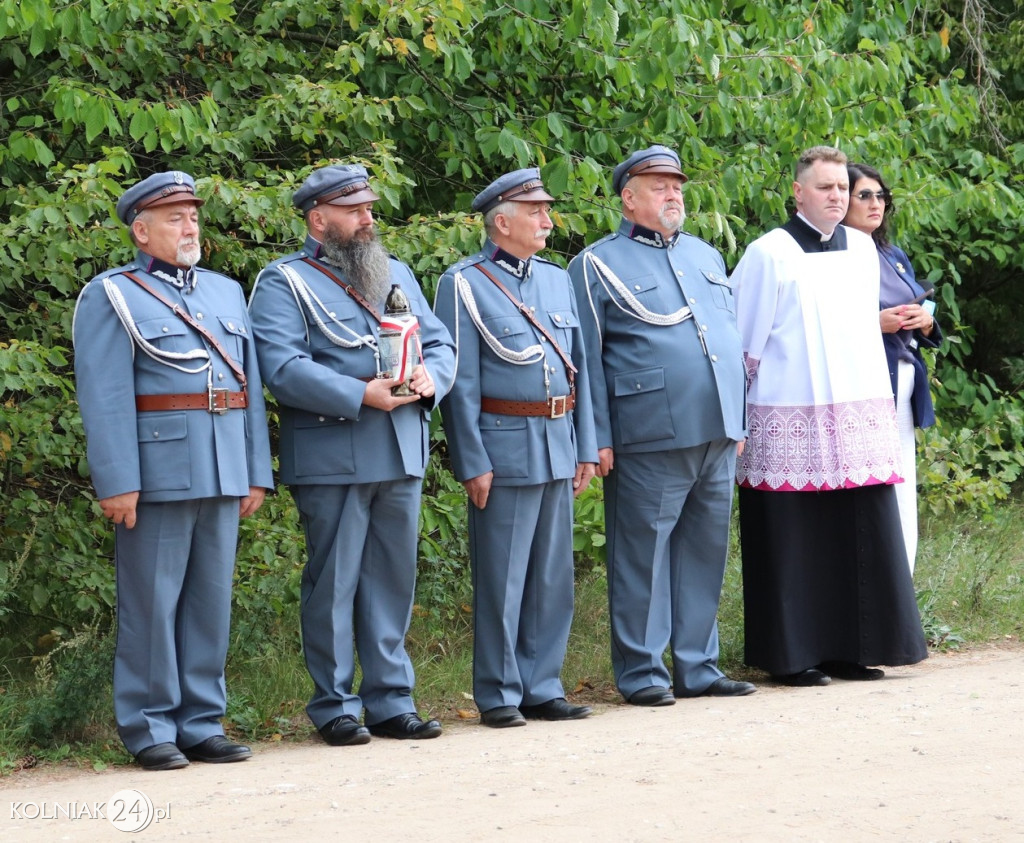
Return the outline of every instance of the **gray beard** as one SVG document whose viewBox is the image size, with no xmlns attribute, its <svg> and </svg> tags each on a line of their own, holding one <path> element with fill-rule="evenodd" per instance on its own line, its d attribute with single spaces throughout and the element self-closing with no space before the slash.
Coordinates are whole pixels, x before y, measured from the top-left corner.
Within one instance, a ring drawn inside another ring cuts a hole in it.
<svg viewBox="0 0 1024 843">
<path fill-rule="evenodd" d="M 338 236 L 334 229 L 324 230 L 322 256 L 324 261 L 339 268 L 346 279 L 372 304 L 383 304 L 391 287 L 391 273 L 388 254 L 375 236 L 366 239 L 356 238 L 345 240 Z"/>
<path fill-rule="evenodd" d="M 664 229 L 675 232 L 681 230 L 686 218 L 685 210 L 680 211 L 679 221 L 676 223 L 669 222 L 668 216 L 664 209 L 659 211 L 658 218 Z"/>
</svg>

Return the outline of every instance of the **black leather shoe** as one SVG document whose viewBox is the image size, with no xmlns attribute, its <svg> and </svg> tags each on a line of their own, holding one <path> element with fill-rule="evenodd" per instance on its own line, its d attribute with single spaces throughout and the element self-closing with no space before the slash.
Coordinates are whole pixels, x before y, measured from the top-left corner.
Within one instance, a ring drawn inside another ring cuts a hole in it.
<svg viewBox="0 0 1024 843">
<path fill-rule="evenodd" d="M 175 744 L 169 742 L 154 745 L 146 748 L 137 753 L 135 757 L 137 762 L 144 770 L 153 771 L 159 771 L 183 768 L 189 766 L 189 760 L 178 748 Z"/>
<path fill-rule="evenodd" d="M 318 730 L 325 742 L 332 746 L 358 745 L 368 743 L 371 738 L 369 730 L 361 725 L 353 715 L 342 715 L 333 719 Z"/>
<path fill-rule="evenodd" d="M 481 712 L 480 716 L 481 724 L 494 728 L 503 728 L 525 726 L 527 721 L 517 707 L 513 706 L 502 706 Z"/>
<path fill-rule="evenodd" d="M 441 724 L 436 720 L 432 719 L 425 722 L 415 713 L 410 712 L 398 715 L 378 723 L 368 726 L 369 733 L 374 736 L 401 739 L 427 739 L 439 737 L 442 732 Z"/>
<path fill-rule="evenodd" d="M 877 668 L 870 668 L 854 663 L 835 661 L 823 662 L 820 666 L 820 670 L 832 677 L 852 681 L 870 681 L 884 678 L 884 670 Z"/>
<path fill-rule="evenodd" d="M 784 685 L 795 687 L 803 687 L 824 686 L 829 684 L 831 680 L 829 675 L 815 668 L 810 668 L 796 673 L 781 675 L 774 675 L 773 679 L 777 682 Z"/>
<path fill-rule="evenodd" d="M 519 710 L 524 718 L 553 721 L 583 719 L 592 713 L 592 707 L 571 704 L 564 698 L 554 698 L 543 703 L 532 705 L 520 705 Z"/>
<path fill-rule="evenodd" d="M 672 691 L 665 687 L 656 685 L 644 688 L 635 692 L 628 698 L 628 702 L 633 705 L 649 707 L 666 706 L 670 706 L 675 704 L 675 699 Z"/>
<path fill-rule="evenodd" d="M 727 697 L 745 696 L 753 693 L 757 690 L 755 685 L 749 682 L 734 680 L 724 676 L 718 679 L 709 686 L 702 694 L 702 696 Z"/>
</svg>

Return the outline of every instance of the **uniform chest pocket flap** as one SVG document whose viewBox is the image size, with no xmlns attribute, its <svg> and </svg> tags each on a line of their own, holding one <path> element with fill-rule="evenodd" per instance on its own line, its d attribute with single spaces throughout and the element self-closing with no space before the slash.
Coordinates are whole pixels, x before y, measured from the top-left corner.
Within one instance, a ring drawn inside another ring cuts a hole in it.
<svg viewBox="0 0 1024 843">
<path fill-rule="evenodd" d="M 636 308 L 631 298 L 639 302 L 643 307 L 656 312 L 664 311 L 665 306 L 662 293 L 656 275 L 647 274 L 640 276 L 622 279 L 624 290 L 619 296 L 629 309 Z"/>
<path fill-rule="evenodd" d="M 734 306 L 732 285 L 728 278 L 722 274 L 711 270 L 700 270 L 709 283 L 713 298 L 716 305 L 731 311 Z"/>
<path fill-rule="evenodd" d="M 217 316 L 218 320 L 227 337 L 226 349 L 231 356 L 237 360 L 241 360 L 248 335 L 248 331 L 245 321 L 237 316 Z"/>
<path fill-rule="evenodd" d="M 165 338 L 181 337 L 189 332 L 187 325 L 180 319 L 170 313 L 166 316 L 136 321 L 136 327 L 143 339 L 151 342 Z"/>
<path fill-rule="evenodd" d="M 248 331 L 245 321 L 237 316 L 219 316 L 218 319 L 222 327 L 228 333 L 243 338 L 248 337 Z"/>
<path fill-rule="evenodd" d="M 568 308 L 561 309 L 549 310 L 548 315 L 553 325 L 557 328 L 571 329 L 579 326 L 579 322 L 576 315 Z"/>
<path fill-rule="evenodd" d="M 337 344 L 324 333 L 325 329 L 336 336 L 350 342 L 354 341 L 358 336 L 362 336 L 368 332 L 364 322 L 363 326 L 357 323 L 358 314 L 350 309 L 351 302 L 326 302 L 324 312 L 317 311 L 317 320 L 312 320 L 307 317 L 310 346 L 316 348 L 332 347 Z M 325 327 L 321 328 L 318 322 L 323 322 Z"/>
<path fill-rule="evenodd" d="M 649 274 L 636 277 L 622 279 L 622 283 L 628 291 L 635 294 L 640 293 L 648 293 L 658 288 L 658 278 L 654 275 Z"/>
<path fill-rule="evenodd" d="M 508 316 L 492 317 L 485 320 L 484 326 L 505 348 L 516 351 L 521 351 L 537 342 L 534 332 L 523 317 L 518 315 L 510 315 Z"/>
</svg>

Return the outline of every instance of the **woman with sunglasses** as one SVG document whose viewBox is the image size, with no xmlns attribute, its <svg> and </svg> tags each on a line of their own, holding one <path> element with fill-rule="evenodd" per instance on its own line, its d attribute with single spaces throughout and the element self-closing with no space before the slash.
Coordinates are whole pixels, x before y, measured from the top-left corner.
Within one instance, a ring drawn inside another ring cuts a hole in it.
<svg viewBox="0 0 1024 843">
<path fill-rule="evenodd" d="M 871 235 L 878 250 L 881 274 L 880 297 L 880 326 L 895 400 L 901 445 L 904 482 L 896 486 L 902 528 L 910 569 L 913 574 L 918 538 L 916 488 L 915 427 L 928 427 L 935 422 L 926 366 L 919 347 L 938 347 L 943 337 L 934 316 L 933 286 L 928 282 L 918 282 L 906 253 L 888 241 L 887 226 L 894 209 L 891 192 L 876 169 L 865 164 L 847 164 L 850 189 L 850 204 L 843 224 Z"/>
</svg>

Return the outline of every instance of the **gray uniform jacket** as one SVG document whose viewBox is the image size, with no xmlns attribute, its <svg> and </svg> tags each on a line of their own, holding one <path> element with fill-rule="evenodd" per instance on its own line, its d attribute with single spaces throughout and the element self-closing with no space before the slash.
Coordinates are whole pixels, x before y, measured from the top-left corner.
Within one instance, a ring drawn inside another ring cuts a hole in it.
<svg viewBox="0 0 1024 843">
<path fill-rule="evenodd" d="M 222 496 L 247 497 L 250 487 L 273 488 L 265 410 L 253 339 L 242 289 L 233 279 L 196 267 L 194 287 L 190 281 L 179 287 L 168 274 L 153 275 L 147 271 L 154 259 L 140 252 L 134 262 L 98 275 L 85 286 L 77 301 L 73 330 L 78 401 L 88 441 L 88 460 L 95 491 L 100 499 L 139 490 L 141 504 Z M 237 392 L 241 388 L 224 359 L 166 305 L 120 273 L 131 271 L 209 330 L 244 371 L 248 382 L 248 407 L 219 414 L 200 410 L 136 411 L 136 394 L 206 393 L 208 385 Z"/>
<path fill-rule="evenodd" d="M 621 453 L 640 453 L 690 447 L 722 438 L 740 440 L 745 437 L 745 378 L 740 337 L 736 325 L 733 296 L 721 255 L 709 243 L 682 232 L 670 241 L 623 218 L 618 230 L 584 249 L 568 266 L 580 307 L 600 448 L 612 447 Z M 693 316 L 675 324 L 659 324 L 687 307 Z"/>
<path fill-rule="evenodd" d="M 323 272 L 301 260 L 305 257 L 316 259 L 320 243 L 308 236 L 303 250 L 275 260 L 260 273 L 249 301 L 264 382 L 280 404 L 280 479 L 286 484 L 309 485 L 370 483 L 424 475 L 429 455 L 429 414 L 452 385 L 454 361 L 453 344 L 445 327 L 434 317 L 409 267 L 395 259 L 390 260 L 392 283 L 401 284 L 421 327 L 424 364 L 435 382 L 435 396 L 387 412 L 361 405 L 367 382 L 377 372 L 373 348 L 380 326 L 371 314 Z M 337 277 L 341 270 L 324 264 Z"/>
<path fill-rule="evenodd" d="M 456 383 L 441 408 L 457 480 L 463 481 L 494 471 L 493 485 L 503 486 L 533 485 L 574 476 L 578 462 L 597 462 L 596 443 L 587 368 L 575 297 L 564 269 L 537 257 L 525 262 L 504 253 L 488 240 L 482 251 L 455 264 L 439 279 L 434 310 L 456 339 L 458 360 Z M 521 402 L 535 402 L 569 394 L 567 370 L 559 356 L 505 295 L 475 265 L 481 264 L 536 316 L 576 366 L 576 410 L 554 419 L 541 416 L 514 416 L 481 411 L 481 397 Z M 520 365 L 507 359 L 503 354 L 531 361 Z M 464 287 L 460 292 L 457 276 Z"/>
</svg>

